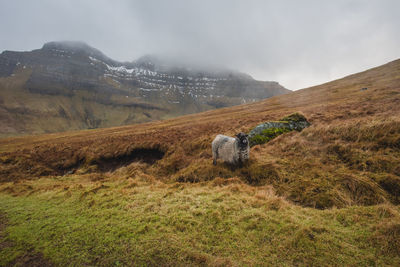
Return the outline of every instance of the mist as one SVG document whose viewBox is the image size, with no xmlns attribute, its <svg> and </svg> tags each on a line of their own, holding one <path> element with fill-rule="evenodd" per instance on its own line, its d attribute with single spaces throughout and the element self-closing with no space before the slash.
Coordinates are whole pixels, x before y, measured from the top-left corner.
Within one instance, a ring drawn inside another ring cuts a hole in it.
<svg viewBox="0 0 400 267">
<path fill-rule="evenodd" d="M 211 1 L 178 0 L 168 1 L 119 1 L 91 0 L 73 1 L 64 0 L 56 1 L 47 0 L 33 1 L 8 1 L 0 0 L 0 50 L 15 50 L 22 51 L 40 48 L 45 42 L 63 40 L 76 40 L 85 42 L 98 49 L 111 58 L 121 61 L 132 61 L 144 55 L 158 55 L 183 64 L 200 66 L 222 66 L 247 73 L 256 79 L 277 81 L 288 89 L 295 90 L 319 84 L 392 61 L 400 57 L 400 19 L 398 15 L 400 8 L 400 1 L 364 1 L 360 0 L 322 1 L 311 0 L 299 1 L 237 1 L 233 0 Z"/>
</svg>

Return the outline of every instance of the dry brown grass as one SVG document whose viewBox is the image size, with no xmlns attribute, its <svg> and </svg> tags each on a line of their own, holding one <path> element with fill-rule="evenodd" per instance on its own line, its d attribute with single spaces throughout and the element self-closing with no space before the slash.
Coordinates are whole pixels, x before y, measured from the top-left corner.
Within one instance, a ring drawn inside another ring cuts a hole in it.
<svg viewBox="0 0 400 267">
<path fill-rule="evenodd" d="M 103 172 L 96 163 L 103 159 L 115 159 L 128 155 L 136 149 L 153 149 L 166 153 L 162 159 L 153 164 L 135 164 L 120 168 L 113 173 L 117 176 L 134 177 L 139 174 L 153 179 L 174 182 L 199 182 L 217 179 L 214 183 L 222 183 L 221 179 L 237 178 L 252 185 L 273 185 L 279 195 L 301 205 L 319 208 L 340 207 L 357 204 L 368 205 L 387 202 L 399 203 L 400 199 L 400 107 L 400 60 L 338 80 L 255 103 L 190 115 L 168 120 L 129 126 L 15 138 L 0 139 L 0 182 L 45 176 L 63 175 L 69 172 L 80 174 Z M 216 134 L 232 135 L 240 131 L 247 132 L 261 122 L 278 119 L 293 112 L 302 112 L 313 125 L 300 133 L 293 132 L 282 135 L 267 144 L 252 147 L 250 163 L 239 170 L 220 163 L 216 166 L 212 165 L 210 144 Z M 365 86 L 369 90 L 361 91 Z"/>
</svg>

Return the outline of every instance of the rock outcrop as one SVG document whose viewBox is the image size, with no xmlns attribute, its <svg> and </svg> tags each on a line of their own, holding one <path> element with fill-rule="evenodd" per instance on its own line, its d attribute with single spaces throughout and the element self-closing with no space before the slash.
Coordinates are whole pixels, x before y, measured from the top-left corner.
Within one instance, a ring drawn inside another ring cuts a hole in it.
<svg viewBox="0 0 400 267">
<path fill-rule="evenodd" d="M 298 113 L 294 113 L 281 119 L 280 121 L 276 121 L 266 122 L 258 125 L 253 129 L 249 132 L 249 138 L 250 146 L 252 146 L 265 143 L 278 136 L 284 133 L 289 132 L 294 130 L 299 131 L 303 130 L 305 128 L 310 126 L 310 124 L 307 120 L 302 114 Z"/>
</svg>

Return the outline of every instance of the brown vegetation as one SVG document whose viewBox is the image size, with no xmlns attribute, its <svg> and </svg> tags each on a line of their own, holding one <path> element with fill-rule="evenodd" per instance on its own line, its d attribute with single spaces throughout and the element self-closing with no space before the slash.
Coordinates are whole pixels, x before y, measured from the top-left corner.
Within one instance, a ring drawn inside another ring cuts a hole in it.
<svg viewBox="0 0 400 267">
<path fill-rule="evenodd" d="M 0 181 L 4 182 L 70 173 L 82 174 L 114 171 L 123 176 L 134 176 L 138 173 L 164 181 L 199 182 L 217 179 L 214 183 L 220 183 L 221 179 L 236 177 L 252 185 L 272 185 L 279 195 L 301 205 L 319 208 L 340 207 L 351 205 L 372 205 L 388 201 L 397 204 L 400 200 L 400 99 L 400 59 L 383 66 L 318 86 L 275 97 L 256 103 L 221 109 L 157 122 L 104 129 L 62 133 L 16 138 L 0 139 Z M 247 132 L 261 122 L 279 119 L 294 112 L 302 112 L 312 125 L 301 132 L 292 132 L 284 134 L 266 144 L 254 146 L 251 150 L 251 160 L 246 167 L 234 169 L 225 165 L 212 166 L 210 143 L 216 134 L 233 135 L 239 131 Z M 139 157 L 134 157 L 135 151 L 154 151 L 156 160 L 147 161 Z M 130 162 L 145 161 L 139 169 L 131 169 Z M 112 162 L 110 167 L 104 167 L 108 162 Z M 123 164 L 118 163 L 123 158 Z"/>
</svg>

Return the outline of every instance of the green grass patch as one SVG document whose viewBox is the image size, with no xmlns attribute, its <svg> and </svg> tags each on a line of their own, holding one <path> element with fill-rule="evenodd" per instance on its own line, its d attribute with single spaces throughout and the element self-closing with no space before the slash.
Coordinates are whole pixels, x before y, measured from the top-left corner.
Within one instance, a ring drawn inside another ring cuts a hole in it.
<svg viewBox="0 0 400 267">
<path fill-rule="evenodd" d="M 369 207 L 354 207 L 338 210 L 317 210 L 295 206 L 277 197 L 266 187 L 251 187 L 240 183 L 217 186 L 211 182 L 200 184 L 178 184 L 148 183 L 138 179 L 85 183 L 73 180 L 31 182 L 32 191 L 14 189 L 13 194 L 0 193 L 0 211 L 8 217 L 8 223 L 2 242 L 8 241 L 13 244 L 0 251 L 0 265 L 5 266 L 31 247 L 55 265 L 105 265 L 109 266 L 132 265 L 275 265 L 283 266 L 294 265 L 399 265 L 400 258 L 395 247 L 386 253 L 379 250 L 381 240 L 385 241 L 384 234 L 391 230 L 377 230 L 382 220 L 396 221 L 399 207 L 390 207 L 389 212 L 383 213 L 381 206 Z"/>
<path fill-rule="evenodd" d="M 267 142 L 284 133 L 292 131 L 288 128 L 278 128 L 274 127 L 272 128 L 264 129 L 260 134 L 252 136 L 249 140 L 251 146 L 255 146 L 254 145 L 267 143 Z"/>
</svg>

